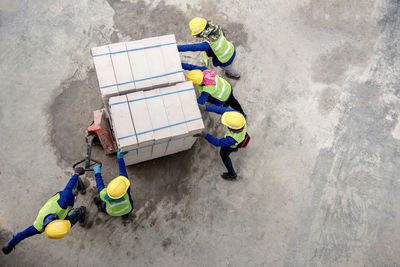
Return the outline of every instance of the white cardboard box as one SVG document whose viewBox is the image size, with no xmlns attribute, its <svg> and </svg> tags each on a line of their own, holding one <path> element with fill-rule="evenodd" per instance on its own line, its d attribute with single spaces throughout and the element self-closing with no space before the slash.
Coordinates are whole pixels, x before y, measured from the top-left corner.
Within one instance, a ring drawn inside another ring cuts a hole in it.
<svg viewBox="0 0 400 267">
<path fill-rule="evenodd" d="M 154 144 L 154 140 L 153 127 L 145 97 L 143 91 L 136 91 L 138 92 L 131 93 L 127 95 L 127 101 L 128 99 L 131 114 L 137 137 L 138 142 L 141 147 L 150 145 Z"/>
<path fill-rule="evenodd" d="M 118 95 L 118 89 L 116 85 L 116 81 L 112 62 L 111 57 L 108 46 L 103 46 L 99 47 L 91 48 L 91 51 L 94 63 L 100 90 L 103 99 L 106 107 L 108 106 L 108 100 L 110 97 Z"/>
<path fill-rule="evenodd" d="M 164 66 L 168 73 L 173 73 L 166 76 L 168 77 L 169 85 L 174 85 L 177 83 L 186 81 L 183 72 L 179 54 L 176 43 L 175 35 L 168 35 L 157 37 L 159 38 L 159 42 L 161 46 L 161 50 L 163 58 Z"/>
<path fill-rule="evenodd" d="M 152 82 L 152 88 L 157 88 L 169 85 L 168 75 L 165 75 L 169 72 L 164 67 L 164 61 L 160 45 L 159 38 L 157 37 L 142 39 L 142 43 L 145 48 L 144 50 L 148 64 L 149 74 L 150 81 Z"/>
<path fill-rule="evenodd" d="M 134 80 L 136 90 L 144 90 L 152 88 L 152 82 L 150 78 L 150 72 L 149 67 L 150 61 L 149 63 L 146 54 L 145 49 L 143 49 L 144 45 L 144 41 L 140 40 L 139 41 L 127 42 L 126 45 Z"/>
<path fill-rule="evenodd" d="M 201 132 L 204 128 L 202 117 L 197 103 L 196 96 L 193 85 L 191 81 L 187 82 L 176 84 L 177 89 L 183 91 L 179 93 L 180 99 L 187 126 L 189 133 L 189 135 L 193 135 Z"/>
<path fill-rule="evenodd" d="M 110 44 L 109 48 L 114 69 L 118 90 L 120 95 L 122 95 L 135 90 L 135 85 L 133 81 L 133 77 L 129 59 L 125 42 L 120 43 Z"/>
<path fill-rule="evenodd" d="M 110 98 L 109 102 L 110 108 L 110 112 L 112 123 L 113 129 L 118 146 L 121 151 L 128 151 L 137 148 L 138 144 L 134 127 L 132 120 L 130 111 L 126 95 L 117 96 Z"/>
</svg>

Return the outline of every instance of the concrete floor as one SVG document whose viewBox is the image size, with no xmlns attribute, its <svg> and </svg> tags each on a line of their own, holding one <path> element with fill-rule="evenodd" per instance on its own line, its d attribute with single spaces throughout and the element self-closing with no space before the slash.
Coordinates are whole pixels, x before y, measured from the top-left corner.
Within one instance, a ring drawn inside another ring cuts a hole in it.
<svg viewBox="0 0 400 267">
<path fill-rule="evenodd" d="M 232 81 L 236 95 L 248 115 L 249 131 L 253 139 L 248 148 L 232 156 L 241 178 L 236 182 L 225 182 L 218 176 L 224 169 L 216 149 L 202 139 L 189 151 L 128 168 L 133 190 L 136 214 L 126 221 L 99 213 L 90 200 L 95 194 L 92 176 L 84 178 L 91 188 L 85 196 L 80 196 L 77 205 L 84 203 L 90 212 L 86 228 L 75 226 L 69 235 L 61 240 L 48 240 L 42 235 L 26 239 L 8 256 L 0 255 L 0 266 L 189 266 L 400 266 L 400 180 L 398 175 L 400 148 L 400 0 L 318 0 L 218 1 L 104 1 L 4 1 L 0 2 L 0 89 L 0 189 L 0 243 L 5 245 L 13 235 L 31 225 L 39 209 L 53 193 L 63 188 L 72 173 L 71 165 L 85 155 L 84 131 L 91 119 L 91 112 L 102 106 L 89 48 L 104 44 L 174 33 L 179 43 L 195 42 L 186 25 L 193 16 L 203 16 L 220 23 L 237 48 L 235 63 L 242 74 L 240 81 Z M 116 157 L 105 157 L 97 147 L 93 155 L 104 163 L 103 173 L 106 183 L 117 175 Z M 219 124 L 217 116 L 204 115 L 209 132 L 222 136 L 224 129 Z M 182 54 L 182 61 L 200 63 L 200 53 Z"/>
</svg>

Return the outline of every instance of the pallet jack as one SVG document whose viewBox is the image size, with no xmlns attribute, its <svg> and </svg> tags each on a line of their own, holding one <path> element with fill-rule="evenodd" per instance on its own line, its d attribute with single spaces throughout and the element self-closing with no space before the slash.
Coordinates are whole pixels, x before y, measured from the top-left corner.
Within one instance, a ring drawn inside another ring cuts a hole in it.
<svg viewBox="0 0 400 267">
<path fill-rule="evenodd" d="M 80 167 L 83 167 L 85 171 L 93 171 L 92 167 L 96 164 L 100 165 L 101 168 L 103 164 L 99 161 L 91 157 L 91 153 L 93 144 L 101 144 L 102 147 L 106 155 L 109 155 L 117 152 L 118 150 L 116 142 L 113 136 L 107 113 L 104 109 L 94 111 L 94 118 L 92 123 L 87 129 L 86 133 L 86 137 L 87 149 L 85 158 L 73 164 L 73 168 Z M 78 182 L 77 190 L 82 194 L 86 194 L 86 187 L 79 177 Z M 85 164 L 79 167 L 83 162 Z"/>
</svg>

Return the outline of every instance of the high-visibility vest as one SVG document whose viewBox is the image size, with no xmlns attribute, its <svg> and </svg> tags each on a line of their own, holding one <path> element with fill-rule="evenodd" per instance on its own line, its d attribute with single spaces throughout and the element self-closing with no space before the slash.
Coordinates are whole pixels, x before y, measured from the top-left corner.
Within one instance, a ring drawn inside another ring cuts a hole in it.
<svg viewBox="0 0 400 267">
<path fill-rule="evenodd" d="M 221 33 L 219 37 L 216 42 L 211 43 L 208 41 L 206 41 L 210 44 L 211 48 L 218 59 L 221 63 L 225 63 L 229 61 L 233 55 L 234 53 L 234 47 L 232 43 L 227 40 L 224 36 L 222 32 Z"/>
<path fill-rule="evenodd" d="M 245 125 L 243 130 L 241 132 L 237 133 L 231 132 L 228 128 L 225 136 L 226 137 L 228 136 L 234 138 L 236 142 L 235 144 L 230 146 L 232 148 L 237 148 L 238 144 L 239 144 L 245 139 L 246 133 L 247 125 Z"/>
<path fill-rule="evenodd" d="M 66 209 L 62 209 L 58 203 L 59 197 L 60 199 L 60 195 L 61 194 L 57 193 L 45 203 L 45 204 L 40 210 L 36 219 L 33 224 L 34 228 L 40 232 L 44 232 L 44 227 L 43 223 L 46 216 L 50 214 L 56 214 L 60 220 L 61 220 L 65 219 L 68 214 L 71 209 L 72 211 L 72 206 L 68 206 Z"/>
<path fill-rule="evenodd" d="M 199 93 L 206 92 L 210 94 L 213 98 L 217 99 L 222 102 L 223 102 L 227 101 L 232 91 L 231 86 L 227 81 L 217 75 L 215 77 L 214 75 L 214 80 L 216 83 L 216 85 L 208 85 L 200 86 L 198 87 Z"/>
<path fill-rule="evenodd" d="M 113 216 L 122 216 L 129 213 L 132 210 L 132 206 L 129 199 L 129 194 L 127 193 L 123 196 L 123 200 L 117 202 L 113 201 L 111 202 L 105 198 L 105 197 L 107 193 L 107 188 L 104 188 L 100 193 L 100 197 L 106 204 L 106 211 L 108 215 Z"/>
</svg>

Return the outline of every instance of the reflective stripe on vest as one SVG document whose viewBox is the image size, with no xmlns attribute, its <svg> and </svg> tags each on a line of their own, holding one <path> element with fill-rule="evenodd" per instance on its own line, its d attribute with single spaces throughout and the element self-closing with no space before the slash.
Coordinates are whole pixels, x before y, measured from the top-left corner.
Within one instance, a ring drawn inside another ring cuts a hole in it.
<svg viewBox="0 0 400 267">
<path fill-rule="evenodd" d="M 232 92 L 231 86 L 227 81 L 217 75 L 213 78 L 216 83 L 216 85 L 210 85 L 200 86 L 198 87 L 199 93 L 205 92 L 209 93 L 212 97 L 222 102 L 223 102 L 227 101 Z"/>
<path fill-rule="evenodd" d="M 229 61 L 233 55 L 234 53 L 234 48 L 233 44 L 226 39 L 223 34 L 222 32 L 221 34 L 216 42 L 212 43 L 208 42 L 210 44 L 211 48 L 218 59 L 221 63 L 225 63 Z"/>
<path fill-rule="evenodd" d="M 62 221 L 68 214 L 68 213 L 72 208 L 73 207 L 69 206 L 65 209 L 61 208 L 57 201 L 58 201 L 60 197 L 60 193 L 57 193 L 45 203 L 45 204 L 40 210 L 36 219 L 35 220 L 33 224 L 34 228 L 40 232 L 43 232 L 44 230 L 43 222 L 46 216 L 50 214 L 56 214 Z"/>
<path fill-rule="evenodd" d="M 247 125 L 245 125 L 243 130 L 239 133 L 237 133 L 231 132 L 228 128 L 225 136 L 226 137 L 228 136 L 231 137 L 237 142 L 235 144 L 230 146 L 232 148 L 237 148 L 238 144 L 242 142 L 245 138 L 246 134 Z"/>
<path fill-rule="evenodd" d="M 124 200 L 119 202 L 111 202 L 104 198 L 107 193 L 107 189 L 105 187 L 100 193 L 100 197 L 106 204 L 106 212 L 111 216 L 122 216 L 128 213 L 132 210 L 132 207 L 130 202 L 128 193 L 127 193 L 123 196 Z"/>
</svg>

